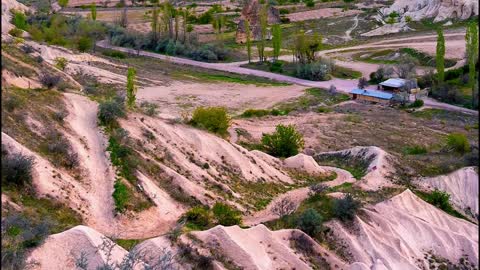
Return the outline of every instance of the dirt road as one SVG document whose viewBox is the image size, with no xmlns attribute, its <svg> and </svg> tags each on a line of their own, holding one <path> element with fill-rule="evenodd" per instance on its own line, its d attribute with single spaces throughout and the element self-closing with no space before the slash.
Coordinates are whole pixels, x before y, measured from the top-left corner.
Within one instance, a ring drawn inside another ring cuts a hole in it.
<svg viewBox="0 0 480 270">
<path fill-rule="evenodd" d="M 110 45 L 105 39 L 96 43 L 99 47 L 116 50 L 136 55 L 146 56 L 185 65 L 195 66 L 203 68 L 221 71 L 225 71 L 238 74 L 255 76 L 267 78 L 278 81 L 290 83 L 310 87 L 328 88 L 333 84 L 338 91 L 347 93 L 357 87 L 358 81 L 355 79 L 344 79 L 334 78 L 328 81 L 311 81 L 279 74 L 240 67 L 242 65 L 247 63 L 247 61 L 236 62 L 232 63 L 207 63 L 179 57 L 174 57 L 146 51 L 139 51 L 129 48 L 114 46 Z M 319 52 L 319 56 L 326 55 L 330 53 L 359 49 L 385 47 L 387 48 L 396 47 L 400 47 L 417 46 L 424 43 L 420 42 L 404 43 L 399 43 L 395 44 L 395 42 L 404 41 L 422 40 L 437 37 L 434 35 L 424 35 L 408 38 L 402 38 L 386 40 L 363 45 L 327 50 Z M 438 102 L 429 102 L 430 107 L 463 112 L 474 114 L 478 114 L 478 111 L 471 110 Z M 448 33 L 444 36 L 449 37 L 463 35 L 462 33 Z M 350 65 L 356 65 L 352 68 L 360 69 L 358 62 L 354 62 Z M 427 42 L 426 47 L 432 47 L 435 42 Z M 291 59 L 292 56 L 284 55 L 281 59 Z M 370 86 L 365 89 L 375 90 L 377 86 Z M 348 67 L 348 62 L 341 62 Z M 369 72 L 373 67 L 367 67 Z"/>
</svg>

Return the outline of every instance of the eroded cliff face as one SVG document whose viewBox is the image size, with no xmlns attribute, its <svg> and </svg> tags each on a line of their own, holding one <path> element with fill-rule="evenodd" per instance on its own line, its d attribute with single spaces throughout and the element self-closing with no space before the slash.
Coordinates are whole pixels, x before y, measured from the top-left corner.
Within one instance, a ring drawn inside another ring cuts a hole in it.
<svg viewBox="0 0 480 270">
<path fill-rule="evenodd" d="M 381 13 L 386 16 L 393 12 L 397 12 L 404 18 L 408 15 L 412 20 L 417 21 L 426 18 L 434 18 L 434 22 L 444 21 L 450 19 L 457 19 L 464 20 L 476 15 L 478 15 L 478 0 L 404 0 L 396 0 L 391 7 L 381 9 Z"/>
</svg>

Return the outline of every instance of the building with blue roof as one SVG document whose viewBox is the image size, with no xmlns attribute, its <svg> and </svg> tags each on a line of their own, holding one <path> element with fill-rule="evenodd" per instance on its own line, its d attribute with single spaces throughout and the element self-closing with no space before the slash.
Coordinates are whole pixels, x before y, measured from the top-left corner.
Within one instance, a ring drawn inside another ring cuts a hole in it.
<svg viewBox="0 0 480 270">
<path fill-rule="evenodd" d="M 373 102 L 377 103 L 388 104 L 392 99 L 394 94 L 374 90 L 358 89 L 354 89 L 350 91 L 349 96 L 354 100 L 361 100 Z"/>
</svg>

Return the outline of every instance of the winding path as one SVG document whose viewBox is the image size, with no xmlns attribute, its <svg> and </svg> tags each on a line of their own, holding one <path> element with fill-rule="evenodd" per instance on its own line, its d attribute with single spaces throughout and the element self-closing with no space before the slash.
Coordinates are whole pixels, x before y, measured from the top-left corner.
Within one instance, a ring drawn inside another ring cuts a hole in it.
<svg viewBox="0 0 480 270">
<path fill-rule="evenodd" d="M 106 39 L 96 43 L 100 47 L 120 51 L 131 54 L 150 57 L 179 64 L 194 66 L 202 68 L 227 72 L 245 75 L 249 75 L 266 78 L 273 80 L 311 87 L 327 88 L 334 85 L 338 91 L 346 93 L 357 87 L 358 81 L 354 79 L 344 79 L 334 78 L 328 81 L 312 81 L 274 73 L 241 67 L 241 65 L 248 63 L 248 61 L 242 61 L 230 63 L 212 63 L 202 62 L 184 58 L 171 56 L 140 50 L 139 51 L 129 48 L 114 46 L 108 43 Z M 411 42 L 415 40 L 422 40 L 436 37 L 436 35 L 424 35 L 407 38 L 402 38 L 386 40 L 371 43 L 357 46 L 333 49 L 318 52 L 318 56 L 324 56 L 331 53 L 353 50 L 374 48 L 393 47 L 418 46 L 419 42 Z M 431 99 L 427 101 L 429 107 L 449 110 L 478 115 L 478 111 L 472 110 L 435 101 Z M 447 33 L 444 37 L 450 37 L 464 35 L 461 33 Z M 279 58 L 283 60 L 289 60 L 293 57 L 290 55 L 284 55 Z M 348 67 L 348 62 L 336 61 L 339 65 Z M 436 41 L 421 42 L 427 46 L 432 46 L 431 42 L 436 43 Z M 376 90 L 376 86 L 370 86 L 365 89 Z M 360 62 L 353 62 L 358 70 Z M 410 43 L 400 43 L 403 41 L 410 41 Z M 367 67 L 369 73 L 372 67 Z"/>
</svg>

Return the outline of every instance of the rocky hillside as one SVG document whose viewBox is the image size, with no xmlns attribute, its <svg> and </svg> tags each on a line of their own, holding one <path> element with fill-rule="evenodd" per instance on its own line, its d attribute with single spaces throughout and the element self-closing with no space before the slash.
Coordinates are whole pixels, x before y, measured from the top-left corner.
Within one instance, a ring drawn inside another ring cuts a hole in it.
<svg viewBox="0 0 480 270">
<path fill-rule="evenodd" d="M 380 11 L 385 17 L 394 12 L 398 13 L 404 21 L 407 16 L 411 18 L 412 20 L 417 21 L 427 18 L 433 18 L 435 22 L 450 20 L 455 19 L 464 20 L 474 16 L 478 16 L 479 0 L 403 0 L 396 0 L 390 7 L 382 8 Z"/>
</svg>

